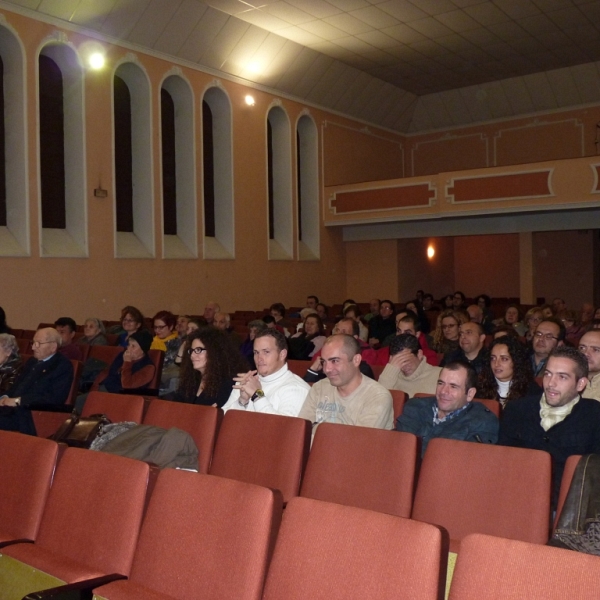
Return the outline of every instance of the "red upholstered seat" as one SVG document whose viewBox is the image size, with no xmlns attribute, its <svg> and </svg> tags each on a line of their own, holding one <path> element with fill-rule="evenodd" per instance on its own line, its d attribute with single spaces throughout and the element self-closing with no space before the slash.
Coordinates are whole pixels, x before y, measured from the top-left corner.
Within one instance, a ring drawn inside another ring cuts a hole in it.
<svg viewBox="0 0 600 600">
<path fill-rule="evenodd" d="M 153 399 L 150 403 L 143 421 L 145 425 L 153 425 L 168 429 L 172 427 L 176 427 L 190 434 L 194 440 L 199 451 L 199 472 L 207 474 L 211 463 L 215 442 L 223 415 L 223 411 L 219 408 Z"/>
<path fill-rule="evenodd" d="M 389 390 L 392 396 L 393 403 L 394 419 L 394 424 L 403 411 L 404 406 L 408 400 L 408 396 L 406 392 L 399 390 Z"/>
<path fill-rule="evenodd" d="M 415 472 L 420 449 L 417 437 L 407 433 L 323 422 L 317 429 L 304 476 L 300 496 L 373 510 L 404 517 L 410 518 L 416 476 Z"/>
<path fill-rule="evenodd" d="M 144 398 L 141 396 L 118 394 L 114 394 L 105 392 L 94 391 L 89 393 L 82 411 L 82 416 L 87 416 L 97 414 L 106 414 L 109 419 L 114 423 L 125 421 L 132 421 L 141 424 L 144 407 Z"/>
<path fill-rule="evenodd" d="M 411 518 L 439 525 L 447 529 L 450 535 L 450 551 L 458 552 L 461 540 L 470 533 L 482 533 L 535 543 L 544 544 L 548 540 L 550 509 L 551 468 L 550 454 L 541 451 L 435 438 L 429 442 L 421 467 Z"/>
<path fill-rule="evenodd" d="M 556 527 L 565 501 L 570 487 L 575 470 L 582 456 L 580 455 L 572 455 L 567 459 L 563 473 L 559 493 L 554 527 Z"/>
<path fill-rule="evenodd" d="M 113 582 L 94 591 L 99 595 L 109 599 L 162 598 L 189 600 L 194 598 L 215 599 L 257 600 L 261 597 L 266 571 L 281 518 L 282 498 L 280 493 L 261 487 L 213 476 L 166 469 L 160 473 L 150 501 L 140 536 L 129 581 Z"/>
<path fill-rule="evenodd" d="M 35 544 L 19 544 L 3 549 L 3 553 L 69 583 L 98 575 L 116 573 L 129 574 L 143 512 L 149 469 L 146 463 L 117 456 L 81 449 L 67 448 L 60 460 L 44 511 Z"/>
<path fill-rule="evenodd" d="M 600 594 L 600 558 L 583 553 L 473 533 L 464 539 L 457 561 L 449 596 L 449 600 L 567 600 L 597 600 Z"/>
<path fill-rule="evenodd" d="M 291 499 L 285 512 L 265 587 L 264 600 L 365 600 L 369 599 L 388 600 L 403 598 L 414 600 L 437 600 L 443 597 L 448 546 L 446 534 L 435 526 L 377 512 L 299 497 Z"/>
<path fill-rule="evenodd" d="M 211 474 L 281 490 L 285 502 L 297 495 L 309 452 L 312 426 L 309 421 L 294 417 L 234 410 L 229 410 L 224 416 L 217 440 L 210 470 Z"/>
<path fill-rule="evenodd" d="M 14 432 L 0 431 L 0 513 L 0 544 L 9 540 L 24 539 L 35 540 L 50 487 L 57 459 L 58 447 L 55 442 Z"/>
</svg>

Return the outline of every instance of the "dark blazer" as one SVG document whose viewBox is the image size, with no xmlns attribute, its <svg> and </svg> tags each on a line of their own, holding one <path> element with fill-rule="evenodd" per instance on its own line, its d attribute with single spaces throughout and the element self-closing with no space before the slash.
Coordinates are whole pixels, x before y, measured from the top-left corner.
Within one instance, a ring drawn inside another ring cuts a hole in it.
<svg viewBox="0 0 600 600">
<path fill-rule="evenodd" d="M 74 376 L 72 362 L 58 352 L 45 362 L 41 362 L 34 358 L 30 358 L 25 365 L 21 374 L 7 393 L 8 397 L 21 397 L 21 405 L 33 408 L 37 404 L 64 404 L 68 397 Z"/>
<path fill-rule="evenodd" d="M 503 445 L 542 450 L 551 454 L 553 461 L 553 506 L 555 508 L 566 459 L 571 455 L 595 453 L 600 453 L 600 402 L 583 398 L 574 406 L 572 412 L 563 421 L 546 431 L 541 427 L 540 408 L 541 393 L 509 402 L 505 406 L 502 416 L 498 443 Z"/>
</svg>

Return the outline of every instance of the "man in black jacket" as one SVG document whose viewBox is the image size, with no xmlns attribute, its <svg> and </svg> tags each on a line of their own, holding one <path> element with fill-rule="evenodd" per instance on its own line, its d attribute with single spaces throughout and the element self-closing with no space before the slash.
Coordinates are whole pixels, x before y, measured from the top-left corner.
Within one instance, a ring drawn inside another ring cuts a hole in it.
<svg viewBox="0 0 600 600">
<path fill-rule="evenodd" d="M 498 443 L 504 445 L 543 450 L 551 454 L 553 465 L 552 507 L 556 507 L 562 475 L 567 458 L 571 455 L 594 453 L 600 453 L 600 403 L 594 400 L 582 398 L 581 394 L 588 382 L 588 364 L 584 355 L 576 349 L 564 345 L 554 349 L 550 355 L 544 371 L 543 382 L 544 394 L 526 397 L 507 403 L 502 418 Z"/>
<path fill-rule="evenodd" d="M 36 435 L 30 410 L 40 405 L 57 404 L 64 404 L 68 398 L 73 378 L 73 369 L 71 361 L 57 351 L 61 342 L 61 335 L 53 328 L 45 328 L 37 331 L 34 336 L 32 346 L 34 357 L 29 359 L 20 375 L 8 391 L 7 395 L 0 398 L 0 429 L 16 431 Z"/>
</svg>

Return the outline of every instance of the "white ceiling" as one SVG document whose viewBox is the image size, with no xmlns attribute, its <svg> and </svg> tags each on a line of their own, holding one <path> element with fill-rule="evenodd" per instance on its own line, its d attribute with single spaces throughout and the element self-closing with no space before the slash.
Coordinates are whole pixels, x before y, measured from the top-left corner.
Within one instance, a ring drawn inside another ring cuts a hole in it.
<svg viewBox="0 0 600 600">
<path fill-rule="evenodd" d="M 423 131 L 600 102 L 600 0 L 117 0 L 0 0 L 0 6 L 37 11 L 39 17 L 68 21 L 118 40 L 222 72 L 377 125 L 404 132 Z"/>
</svg>

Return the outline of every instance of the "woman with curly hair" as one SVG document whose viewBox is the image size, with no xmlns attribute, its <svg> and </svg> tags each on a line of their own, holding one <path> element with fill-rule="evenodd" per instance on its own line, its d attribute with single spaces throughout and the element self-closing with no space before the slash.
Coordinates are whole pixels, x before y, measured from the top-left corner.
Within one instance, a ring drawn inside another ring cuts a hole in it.
<svg viewBox="0 0 600 600">
<path fill-rule="evenodd" d="M 233 378 L 239 373 L 248 371 L 248 367 L 240 353 L 232 344 L 228 335 L 224 332 L 211 327 L 203 327 L 191 333 L 186 339 L 187 350 L 184 355 L 181 367 L 178 391 L 170 398 L 181 402 L 222 407 L 227 401 L 231 393 L 234 383 Z"/>
<path fill-rule="evenodd" d="M 490 347 L 490 363 L 485 365 L 479 377 L 479 382 L 477 388 L 479 397 L 489 399 L 497 399 L 503 407 L 507 402 L 529 395 L 540 393 L 541 389 L 534 380 L 532 368 L 523 346 L 517 339 L 511 336 L 505 335 L 494 340 Z"/>
<path fill-rule="evenodd" d="M 459 350 L 459 326 L 468 321 L 468 316 L 462 311 L 457 311 L 450 309 L 446 309 L 439 314 L 437 320 L 437 325 L 432 335 L 433 342 L 432 347 L 437 353 L 441 353 L 446 354 Z"/>
</svg>

